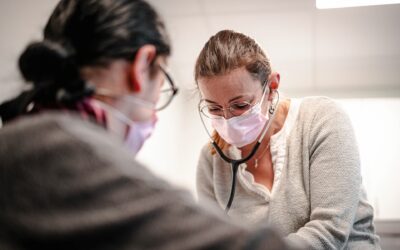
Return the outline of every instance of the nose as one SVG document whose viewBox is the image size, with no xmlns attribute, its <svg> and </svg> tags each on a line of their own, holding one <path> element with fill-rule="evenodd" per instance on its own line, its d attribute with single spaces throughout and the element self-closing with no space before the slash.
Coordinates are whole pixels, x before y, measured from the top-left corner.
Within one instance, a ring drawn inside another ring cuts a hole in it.
<svg viewBox="0 0 400 250">
<path fill-rule="evenodd" d="M 233 116 L 229 110 L 230 109 L 223 109 L 223 116 L 225 119 L 229 119 L 233 117 Z"/>
</svg>

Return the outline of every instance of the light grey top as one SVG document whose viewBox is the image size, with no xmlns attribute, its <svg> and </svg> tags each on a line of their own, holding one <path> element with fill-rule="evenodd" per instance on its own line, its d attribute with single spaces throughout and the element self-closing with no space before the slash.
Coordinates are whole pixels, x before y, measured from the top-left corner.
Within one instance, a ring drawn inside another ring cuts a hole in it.
<svg viewBox="0 0 400 250">
<path fill-rule="evenodd" d="M 132 153 L 100 126 L 83 121 L 79 118 L 65 113 L 44 113 L 22 117 L 5 125 L 0 132 L 0 250 L 40 249 L 107 250 L 133 250 L 137 249 L 176 250 L 219 249 L 240 250 L 245 249 L 258 250 L 262 249 L 277 250 L 287 249 L 275 232 L 267 228 L 248 229 L 227 220 L 218 213 L 196 204 L 189 193 L 168 184 L 133 159 Z"/>
<path fill-rule="evenodd" d="M 267 224 L 276 227 L 286 238 L 287 242 L 299 246 L 303 246 L 307 249 L 380 249 L 379 238 L 375 233 L 373 222 L 373 209 L 367 201 L 365 192 L 362 186 L 359 155 L 354 133 L 350 120 L 343 110 L 331 99 L 324 97 L 309 97 L 303 99 L 300 105 L 291 105 L 288 118 L 285 122 L 292 124 L 283 126 L 286 136 L 284 161 L 278 175 L 280 182 L 275 182 L 270 194 L 266 195 L 253 185 L 250 178 L 243 178 L 250 174 L 245 171 L 245 163 L 239 169 L 236 192 L 229 216 L 246 224 Z M 200 156 L 197 172 L 197 189 L 200 202 L 210 202 L 222 208 L 226 206 L 229 196 L 232 176 L 230 165 L 222 160 L 218 155 L 211 155 L 209 143 L 203 149 Z M 227 153 L 234 158 L 241 158 L 241 151 L 231 146 Z M 271 152 L 278 142 L 271 139 Z M 294 113 L 298 114 L 294 118 L 289 115 Z M 275 174 L 278 169 L 274 166 Z"/>
</svg>

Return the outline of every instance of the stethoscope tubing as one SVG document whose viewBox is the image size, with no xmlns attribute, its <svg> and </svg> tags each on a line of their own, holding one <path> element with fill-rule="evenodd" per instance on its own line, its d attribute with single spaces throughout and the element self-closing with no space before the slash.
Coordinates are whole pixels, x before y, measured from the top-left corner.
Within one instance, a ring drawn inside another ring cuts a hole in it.
<svg viewBox="0 0 400 250">
<path fill-rule="evenodd" d="M 200 110 L 199 112 L 201 120 L 205 129 L 211 140 L 211 143 L 222 159 L 231 165 L 232 175 L 232 181 L 230 194 L 227 205 L 226 204 L 225 212 L 228 213 L 232 205 L 235 193 L 236 185 L 236 178 L 238 169 L 240 165 L 246 162 L 252 158 L 260 147 L 262 141 L 270 127 L 275 117 L 277 108 L 279 104 L 279 100 L 280 98 L 279 93 L 276 89 L 275 92 L 278 97 L 275 107 L 271 106 L 268 111 L 270 113 L 271 117 L 267 122 L 263 131 L 260 137 L 257 141 L 252 150 L 247 156 L 241 159 L 233 159 L 225 155 L 222 150 L 212 138 L 210 134 L 207 129 L 202 116 L 201 115 Z"/>
</svg>

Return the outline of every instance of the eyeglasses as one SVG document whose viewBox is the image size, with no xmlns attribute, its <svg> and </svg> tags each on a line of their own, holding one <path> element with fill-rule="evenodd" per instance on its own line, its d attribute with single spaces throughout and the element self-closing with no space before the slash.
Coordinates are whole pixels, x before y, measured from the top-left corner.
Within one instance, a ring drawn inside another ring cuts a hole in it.
<svg viewBox="0 0 400 250">
<path fill-rule="evenodd" d="M 161 65 L 159 65 L 159 67 L 164 74 L 169 84 L 167 85 L 164 84 L 160 92 L 159 98 L 156 104 L 155 109 L 158 111 L 165 109 L 172 101 L 175 96 L 178 92 L 178 88 L 176 87 L 172 78 L 165 68 Z"/>
<path fill-rule="evenodd" d="M 205 103 L 204 99 L 199 105 L 199 109 L 202 114 L 208 118 L 213 119 L 220 119 L 224 117 L 225 111 L 225 110 L 229 112 L 232 116 L 239 116 L 251 110 L 256 104 L 256 103 L 252 104 L 251 101 L 247 101 L 235 102 L 231 103 L 227 108 L 224 108 L 219 105 L 213 104 L 205 104 Z"/>
<path fill-rule="evenodd" d="M 160 65 L 158 65 L 161 70 L 167 79 L 168 85 L 163 84 L 163 86 L 160 92 L 159 97 L 156 103 L 155 103 L 132 96 L 128 95 L 125 95 L 125 100 L 129 100 L 133 104 L 137 104 L 142 106 L 153 110 L 158 111 L 165 109 L 171 102 L 176 94 L 178 93 L 178 89 L 175 85 L 170 75 L 164 67 Z M 114 98 L 121 98 L 121 95 L 116 95 L 111 91 L 105 88 L 96 88 L 96 95 L 104 96 Z"/>
<path fill-rule="evenodd" d="M 220 105 L 214 104 L 208 104 L 204 99 L 200 101 L 198 108 L 201 113 L 202 114 L 206 117 L 212 119 L 221 119 L 225 117 L 225 111 L 227 111 L 233 116 L 239 116 L 245 114 L 246 112 L 250 112 L 250 111 L 257 103 L 253 103 L 254 99 L 254 97 L 252 100 L 244 101 L 238 101 L 230 103 L 228 107 L 225 108 Z M 262 102 L 266 93 L 267 88 L 265 87 L 266 83 L 263 87 L 263 89 L 262 96 L 260 102 Z"/>
</svg>

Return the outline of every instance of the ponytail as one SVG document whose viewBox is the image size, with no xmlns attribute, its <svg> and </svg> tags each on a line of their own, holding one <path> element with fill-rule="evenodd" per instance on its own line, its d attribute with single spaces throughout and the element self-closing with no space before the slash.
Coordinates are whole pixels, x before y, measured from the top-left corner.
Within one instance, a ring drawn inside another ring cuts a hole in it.
<svg viewBox="0 0 400 250">
<path fill-rule="evenodd" d="M 23 92 L 14 99 L 6 102 L 0 105 L 0 115 L 3 123 L 8 121 L 22 114 L 28 113 L 32 110 L 30 105 L 48 106 L 67 105 L 71 105 L 85 96 L 92 95 L 94 91 L 85 87 L 85 83 L 80 76 L 78 67 L 74 61 L 74 52 L 55 42 L 46 40 L 39 42 L 30 43 L 21 55 L 18 62 L 20 71 L 26 82 L 31 85 L 31 89 Z"/>
<path fill-rule="evenodd" d="M 88 95 L 92 95 L 94 91 L 86 86 L 80 75 L 80 69 L 84 67 L 106 67 L 113 61 L 119 59 L 131 61 L 139 48 L 147 44 L 155 45 L 157 55 L 170 55 L 169 39 L 164 24 L 152 6 L 143 0 L 60 0 L 49 19 L 44 30 L 44 40 L 29 44 L 19 59 L 19 67 L 22 75 L 31 88 L 12 100 L 0 105 L 0 115 L 3 121 L 6 122 L 21 114 L 33 112 L 42 108 L 59 108 L 76 109 L 78 102 Z"/>
</svg>

